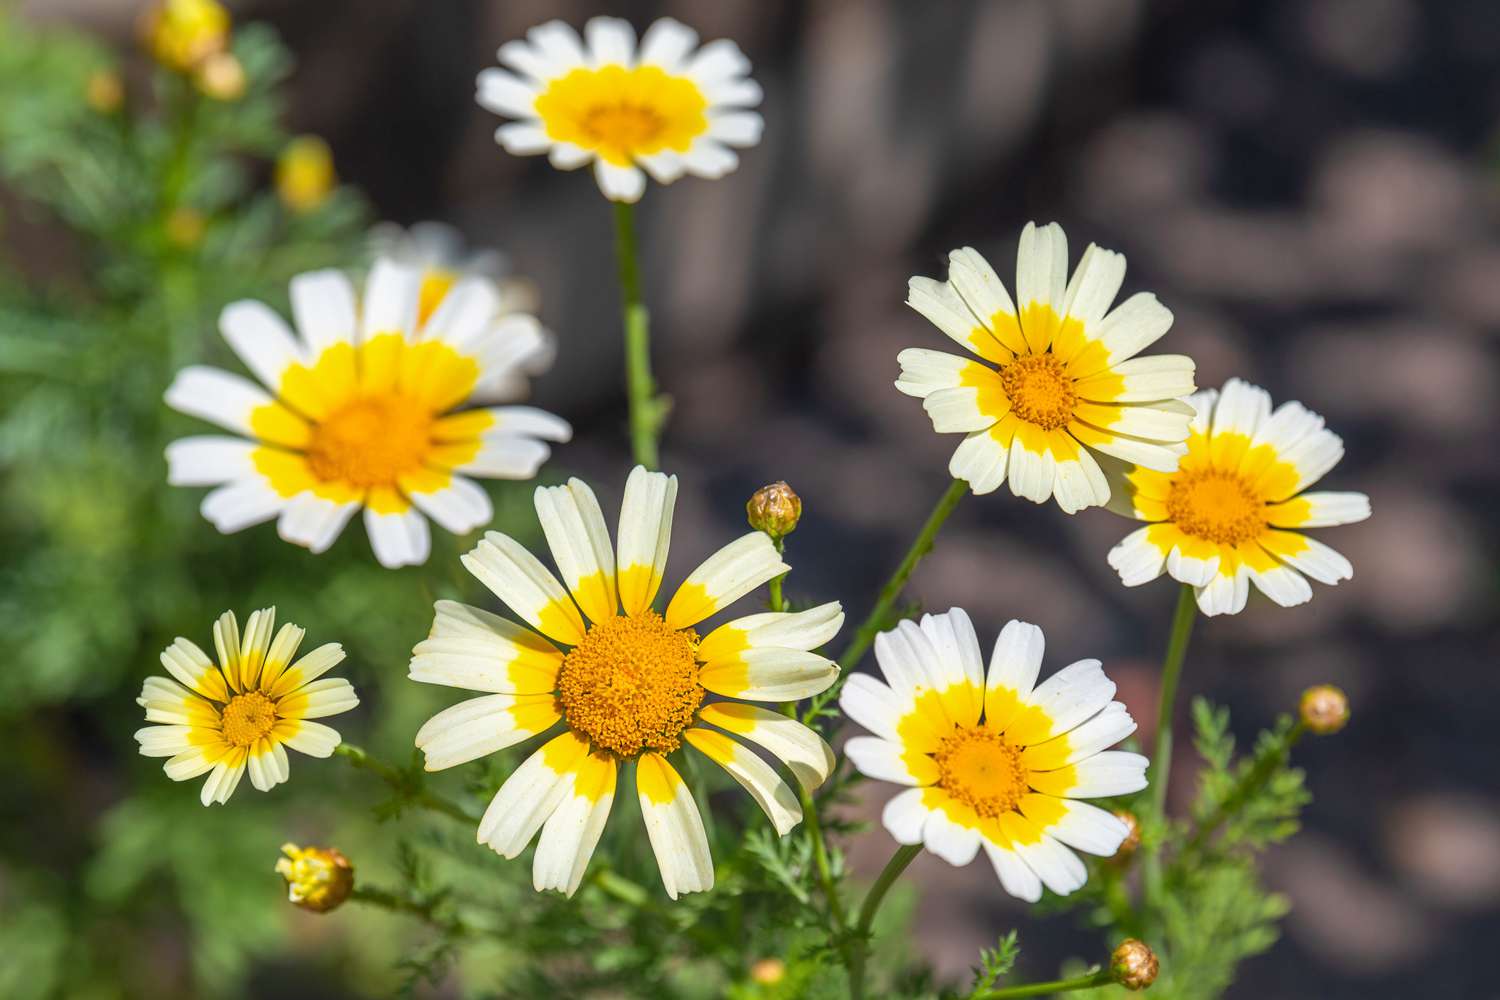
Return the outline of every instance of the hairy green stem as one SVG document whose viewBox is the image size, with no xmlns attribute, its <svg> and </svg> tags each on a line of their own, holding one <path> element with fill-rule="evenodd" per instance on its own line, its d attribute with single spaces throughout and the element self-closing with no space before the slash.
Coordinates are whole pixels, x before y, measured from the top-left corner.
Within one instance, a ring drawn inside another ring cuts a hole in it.
<svg viewBox="0 0 1500 1000">
<path fill-rule="evenodd" d="M 879 908 L 890 888 L 920 852 L 922 844 L 910 845 L 901 845 L 892 856 L 872 886 L 862 903 L 854 930 L 853 950 L 849 961 L 850 991 L 854 1000 L 862 1000 L 864 994 L 866 961 L 869 951 L 867 939 Z"/>
<path fill-rule="evenodd" d="M 1183 584 L 1180 588 L 1162 671 L 1154 752 L 1149 767 L 1150 798 L 1153 816 L 1165 823 L 1168 785 L 1170 776 L 1173 736 L 1172 729 L 1177 690 L 1196 613 L 1195 591 L 1191 585 Z M 1159 899 L 1161 891 L 1161 845 L 1159 841 L 1148 847 L 1145 858 L 1144 873 L 1145 902 L 1148 909 Z"/>
<path fill-rule="evenodd" d="M 1258 758 L 1209 817 L 1197 824 L 1191 837 L 1182 852 L 1184 856 L 1198 852 L 1221 825 L 1238 812 L 1248 799 L 1258 792 L 1278 769 L 1285 764 L 1291 751 L 1307 730 L 1306 724 L 1299 720 L 1287 733 L 1279 747 Z"/>
<path fill-rule="evenodd" d="M 937 534 L 959 502 L 969 491 L 968 482 L 955 478 L 927 519 L 918 535 L 894 573 L 881 590 L 875 604 L 838 660 L 843 677 L 847 677 L 854 669 L 870 646 L 919 562 L 932 548 Z"/>
<path fill-rule="evenodd" d="M 349 895 L 351 900 L 383 909 L 391 912 L 408 914 L 416 917 L 445 933 L 455 936 L 462 936 L 472 933 L 473 929 L 458 919 L 444 919 L 435 915 L 435 902 L 423 902 L 386 890 L 374 887 L 356 886 Z"/>
<path fill-rule="evenodd" d="M 458 804 L 426 789 L 420 778 L 377 759 L 357 745 L 342 743 L 335 749 L 335 753 L 345 758 L 355 767 L 375 774 L 388 784 L 394 792 L 416 804 L 470 826 L 477 826 L 480 819 Z"/>
<path fill-rule="evenodd" d="M 665 401 L 657 396 L 651 369 L 649 328 L 649 314 L 642 300 L 633 203 L 614 202 L 615 244 L 622 301 L 630 437 L 634 460 L 649 469 L 656 469 L 659 464 L 658 438 L 666 415 Z"/>
<path fill-rule="evenodd" d="M 1114 980 L 1109 968 L 1103 968 L 1088 974 L 1068 979 L 1026 984 L 978 993 L 971 996 L 969 1000 L 1009 1000 L 1096 988 L 1112 984 Z"/>
</svg>

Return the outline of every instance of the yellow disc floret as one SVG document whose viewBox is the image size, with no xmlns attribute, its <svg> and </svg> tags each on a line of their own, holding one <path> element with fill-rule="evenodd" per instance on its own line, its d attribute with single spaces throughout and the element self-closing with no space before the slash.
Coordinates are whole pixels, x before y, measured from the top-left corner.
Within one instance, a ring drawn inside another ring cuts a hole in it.
<svg viewBox="0 0 1500 1000">
<path fill-rule="evenodd" d="M 681 734 L 690 724 L 706 693 L 698 680 L 698 667 L 695 655 L 697 636 L 692 630 L 674 630 L 657 613 L 647 610 L 637 615 L 612 618 L 591 626 L 580 643 L 566 655 L 559 676 L 559 697 L 567 724 L 598 748 L 629 759 L 646 749 L 668 754 L 681 746 Z"/>
<path fill-rule="evenodd" d="M 578 68 L 550 82 L 546 90 L 536 98 L 535 109 L 551 139 L 572 144 L 591 151 L 610 164 L 627 165 L 637 156 L 654 154 L 669 149 L 685 153 L 695 138 L 708 130 L 707 100 L 696 83 L 685 77 L 673 76 L 652 65 L 629 69 L 615 64 L 595 69 Z"/>
<path fill-rule="evenodd" d="M 938 785 L 956 799 L 970 806 L 982 817 L 997 817 L 1015 808 L 1028 789 L 1027 770 L 1021 762 L 1021 750 L 1008 744 L 999 732 L 986 726 L 956 728 L 952 734 L 941 740 L 932 755 L 940 770 Z"/>
<path fill-rule="evenodd" d="M 1167 516 L 1186 534 L 1221 544 L 1234 545 L 1257 538 L 1267 527 L 1265 502 L 1258 490 L 1243 477 L 1235 473 L 1212 468 L 1181 472 L 1172 479 L 1166 502 Z"/>
<path fill-rule="evenodd" d="M 223 710 L 221 716 L 221 731 L 225 741 L 236 747 L 249 747 L 272 731 L 277 717 L 274 703 L 260 692 L 251 691 L 233 696 Z"/>
<path fill-rule="evenodd" d="M 396 393 L 357 398 L 331 414 L 314 428 L 307 452 L 308 463 L 314 474 L 323 481 L 339 481 L 358 487 L 393 486 L 401 476 L 419 470 L 430 448 L 431 412 L 420 400 Z"/>
<path fill-rule="evenodd" d="M 1072 419 L 1077 400 L 1073 381 L 1067 374 L 1061 361 L 1052 352 L 1019 357 L 999 370 L 1000 380 L 1015 416 L 1048 430 L 1064 426 Z"/>
</svg>

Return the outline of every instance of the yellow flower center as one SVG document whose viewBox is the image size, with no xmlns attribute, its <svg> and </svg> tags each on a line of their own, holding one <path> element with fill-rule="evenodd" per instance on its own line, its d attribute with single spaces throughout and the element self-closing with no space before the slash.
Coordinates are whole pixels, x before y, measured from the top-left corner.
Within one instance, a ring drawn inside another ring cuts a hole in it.
<svg viewBox="0 0 1500 1000">
<path fill-rule="evenodd" d="M 696 632 L 671 628 L 660 615 L 648 610 L 634 616 L 619 616 L 591 626 L 580 643 L 565 656 L 559 677 L 559 697 L 567 724 L 598 747 L 629 759 L 646 749 L 668 754 L 681 746 L 681 732 L 689 726 L 705 695 L 695 657 Z"/>
<path fill-rule="evenodd" d="M 1001 382 L 1016 417 L 1048 430 L 1064 426 L 1072 419 L 1077 398 L 1073 380 L 1067 376 L 1063 364 L 1050 352 L 1017 358 L 999 370 Z"/>
<path fill-rule="evenodd" d="M 430 447 L 431 415 L 427 406 L 417 399 L 396 392 L 355 399 L 331 414 L 313 429 L 307 452 L 308 465 L 320 480 L 344 482 L 357 487 L 394 486 L 400 476 L 419 470 Z"/>
<path fill-rule="evenodd" d="M 1027 772 L 1021 761 L 1021 750 L 1006 743 L 1002 734 L 983 725 L 958 729 L 941 741 L 932 755 L 940 770 L 938 785 L 955 798 L 969 805 L 982 817 L 996 817 L 1014 809 L 1028 789 Z"/>
<path fill-rule="evenodd" d="M 250 746 L 270 732 L 276 721 L 275 704 L 263 694 L 251 691 L 234 696 L 223 709 L 221 716 L 221 729 L 224 739 L 233 746 L 240 747 Z"/>
<path fill-rule="evenodd" d="M 458 279 L 459 275 L 451 269 L 433 267 L 428 269 L 423 273 L 419 290 L 418 314 L 417 323 L 419 327 L 426 324 Z"/>
<path fill-rule="evenodd" d="M 536 98 L 535 109 L 551 139 L 590 149 L 607 162 L 622 166 L 631 163 L 635 156 L 655 154 L 667 148 L 683 153 L 708 127 L 706 112 L 708 103 L 698 85 L 686 77 L 669 75 L 656 66 L 644 66 L 628 69 L 618 64 L 595 69 L 578 68 L 550 82 L 546 90 Z"/>
<path fill-rule="evenodd" d="M 1216 543 L 1234 545 L 1257 538 L 1267 525 L 1264 500 L 1257 489 L 1243 477 L 1235 473 L 1210 468 L 1179 473 L 1172 478 L 1166 503 L 1168 517 L 1184 533 Z"/>
</svg>

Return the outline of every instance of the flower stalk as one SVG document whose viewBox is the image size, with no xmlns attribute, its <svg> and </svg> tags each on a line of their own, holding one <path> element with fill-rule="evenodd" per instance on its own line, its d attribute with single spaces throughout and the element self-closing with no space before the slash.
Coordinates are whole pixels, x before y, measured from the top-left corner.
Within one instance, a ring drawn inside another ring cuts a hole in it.
<svg viewBox="0 0 1500 1000">
<path fill-rule="evenodd" d="M 1073 978 L 1025 984 L 982 992 L 971 996 L 969 1000 L 1011 1000 L 1091 989 L 1114 984 L 1115 981 L 1109 969 L 1105 968 Z"/>
<path fill-rule="evenodd" d="M 634 203 L 613 202 L 615 230 L 615 243 L 619 280 L 621 290 L 630 438 L 634 461 L 650 470 L 659 469 L 659 437 L 667 412 L 667 402 L 657 395 L 655 382 L 651 371 L 649 315 L 642 298 L 638 262 Z"/>
<path fill-rule="evenodd" d="M 857 1000 L 862 1000 L 864 993 L 865 968 L 869 950 L 867 939 L 878 911 L 890 888 L 921 851 L 922 844 L 901 845 L 892 856 L 873 884 L 861 906 L 854 930 L 854 940 L 849 957 L 849 965 L 851 996 Z"/>
<path fill-rule="evenodd" d="M 1179 590 L 1162 671 L 1155 744 L 1150 766 L 1149 779 L 1152 814 L 1159 819 L 1165 820 L 1173 741 L 1172 724 L 1178 686 L 1196 614 L 1195 592 L 1191 585 L 1183 584 Z M 1145 856 L 1145 901 L 1148 907 L 1161 896 L 1161 846 L 1158 842 L 1150 845 Z"/>
</svg>

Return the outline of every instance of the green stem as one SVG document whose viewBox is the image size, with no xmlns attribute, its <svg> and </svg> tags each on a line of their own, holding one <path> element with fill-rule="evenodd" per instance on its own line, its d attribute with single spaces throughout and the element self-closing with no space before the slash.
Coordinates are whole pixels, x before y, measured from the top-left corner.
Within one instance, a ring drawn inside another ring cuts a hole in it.
<svg viewBox="0 0 1500 1000">
<path fill-rule="evenodd" d="M 921 844 L 900 846 L 889 860 L 864 899 L 854 930 L 853 952 L 849 967 L 851 996 L 856 1000 L 862 1000 L 864 993 L 865 965 L 869 950 L 867 939 L 879 908 L 890 888 L 923 848 Z"/>
<path fill-rule="evenodd" d="M 372 772 L 383 780 L 401 797 L 425 808 L 450 817 L 466 825 L 477 826 L 480 819 L 458 804 L 426 789 L 423 785 L 420 778 L 377 759 L 357 745 L 342 743 L 335 749 L 335 753 L 350 761 L 354 767 Z"/>
<path fill-rule="evenodd" d="M 1009 1000 L 1096 988 L 1112 984 L 1114 980 L 1109 968 L 1104 968 L 1088 974 L 1068 979 L 1019 985 L 975 994 L 969 1000 Z"/>
<path fill-rule="evenodd" d="M 1172 728 L 1177 690 L 1196 613 L 1195 591 L 1191 585 L 1184 584 L 1180 587 L 1162 672 L 1154 752 L 1149 767 L 1149 780 L 1152 815 L 1165 823 L 1173 743 Z M 1145 901 L 1148 907 L 1161 896 L 1161 842 L 1149 845 L 1145 858 Z"/>
<path fill-rule="evenodd" d="M 647 890 L 635 882 L 606 867 L 599 867 L 592 876 L 592 880 L 602 891 L 634 907 L 643 908 L 651 905 L 652 899 Z"/>
<path fill-rule="evenodd" d="M 649 316 L 641 295 L 633 203 L 614 202 L 615 243 L 622 303 L 630 436 L 634 460 L 649 469 L 656 469 L 659 464 L 658 438 L 666 413 L 665 402 L 657 396 L 651 369 L 649 338 Z"/>
<path fill-rule="evenodd" d="M 969 483 L 960 479 L 954 479 L 925 522 L 920 532 L 894 573 L 881 590 L 875 604 L 838 660 L 844 678 L 853 671 L 873 641 L 876 634 L 885 623 L 892 607 L 918 563 L 932 549 L 936 535 L 959 502 L 969 491 Z"/>
<path fill-rule="evenodd" d="M 447 920 L 436 916 L 434 903 L 417 901 L 390 891 L 373 887 L 357 886 L 352 891 L 349 898 L 354 901 L 373 906 L 392 912 L 408 914 L 423 920 L 439 930 L 455 936 L 463 936 L 472 932 L 472 928 L 457 919 Z"/>
<path fill-rule="evenodd" d="M 1196 853 L 1223 823 L 1238 812 L 1248 799 L 1262 788 L 1280 766 L 1284 765 L 1291 751 L 1307 730 L 1305 723 L 1298 721 L 1287 733 L 1279 747 L 1259 757 L 1210 816 L 1198 824 L 1183 851 L 1184 856 Z"/>
</svg>

